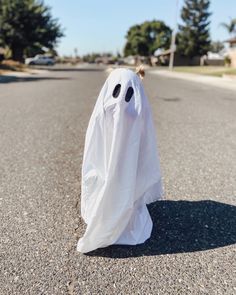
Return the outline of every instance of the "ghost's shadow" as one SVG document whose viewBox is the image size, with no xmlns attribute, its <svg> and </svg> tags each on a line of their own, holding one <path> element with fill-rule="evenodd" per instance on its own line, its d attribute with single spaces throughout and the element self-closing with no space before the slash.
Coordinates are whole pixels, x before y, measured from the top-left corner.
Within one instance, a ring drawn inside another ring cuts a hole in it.
<svg viewBox="0 0 236 295">
<path fill-rule="evenodd" d="M 115 258 L 121 258 L 167 254 L 201 251 L 222 247 L 236 243 L 236 207 L 231 205 L 208 200 L 204 201 L 158 201 L 148 206 L 154 224 L 151 238 L 143 244 L 135 246 L 112 245 L 106 248 L 102 248 L 86 254 L 90 256 L 99 256 Z"/>
</svg>

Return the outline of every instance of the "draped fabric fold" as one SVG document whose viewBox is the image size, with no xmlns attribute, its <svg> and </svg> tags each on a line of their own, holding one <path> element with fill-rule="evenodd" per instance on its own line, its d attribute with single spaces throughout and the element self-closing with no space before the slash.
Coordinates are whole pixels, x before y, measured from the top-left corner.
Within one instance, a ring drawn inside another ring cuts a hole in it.
<svg viewBox="0 0 236 295">
<path fill-rule="evenodd" d="M 87 226 L 84 236 L 78 241 L 77 250 L 84 253 L 113 244 L 128 244 L 133 245 L 142 243 L 151 236 L 152 221 L 146 205 L 161 198 L 163 193 L 162 188 L 160 168 L 155 132 L 150 107 L 140 79 L 135 73 L 127 69 L 116 69 L 108 77 L 100 93 L 90 120 L 86 135 L 82 171 L 81 210 L 81 214 Z"/>
</svg>

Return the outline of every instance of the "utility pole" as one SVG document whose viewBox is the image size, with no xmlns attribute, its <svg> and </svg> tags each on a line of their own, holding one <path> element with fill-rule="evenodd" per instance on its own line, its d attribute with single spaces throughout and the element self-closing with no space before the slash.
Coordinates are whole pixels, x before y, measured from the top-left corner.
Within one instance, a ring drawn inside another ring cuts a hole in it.
<svg viewBox="0 0 236 295">
<path fill-rule="evenodd" d="M 75 59 L 77 59 L 78 55 L 78 49 L 76 48 L 74 48 Z"/>
<path fill-rule="evenodd" d="M 176 0 L 176 4 L 175 19 L 174 30 L 173 28 L 172 34 L 170 50 L 170 54 L 169 69 L 172 70 L 173 70 L 174 62 L 174 56 L 176 49 L 176 38 L 177 28 L 178 16 L 178 12 L 179 0 Z"/>
</svg>

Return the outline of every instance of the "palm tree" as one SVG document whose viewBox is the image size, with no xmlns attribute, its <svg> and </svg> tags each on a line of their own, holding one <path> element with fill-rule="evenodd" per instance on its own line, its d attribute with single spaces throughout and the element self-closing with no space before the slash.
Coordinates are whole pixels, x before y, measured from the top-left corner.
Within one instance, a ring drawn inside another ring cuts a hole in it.
<svg viewBox="0 0 236 295">
<path fill-rule="evenodd" d="M 236 36 L 236 18 L 232 19 L 234 18 L 231 18 L 229 23 L 221 23 L 221 26 L 225 28 L 228 32 L 231 36 L 232 35 Z"/>
</svg>

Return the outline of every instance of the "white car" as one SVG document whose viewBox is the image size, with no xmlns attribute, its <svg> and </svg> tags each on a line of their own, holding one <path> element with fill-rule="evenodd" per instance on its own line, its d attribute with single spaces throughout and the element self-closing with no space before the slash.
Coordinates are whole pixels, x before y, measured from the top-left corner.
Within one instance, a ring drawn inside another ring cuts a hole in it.
<svg viewBox="0 0 236 295">
<path fill-rule="evenodd" d="M 47 56 L 41 55 L 36 55 L 35 57 L 31 58 L 26 58 L 25 60 L 25 64 L 30 65 L 53 65 L 55 64 L 55 60 L 52 58 Z"/>
</svg>

